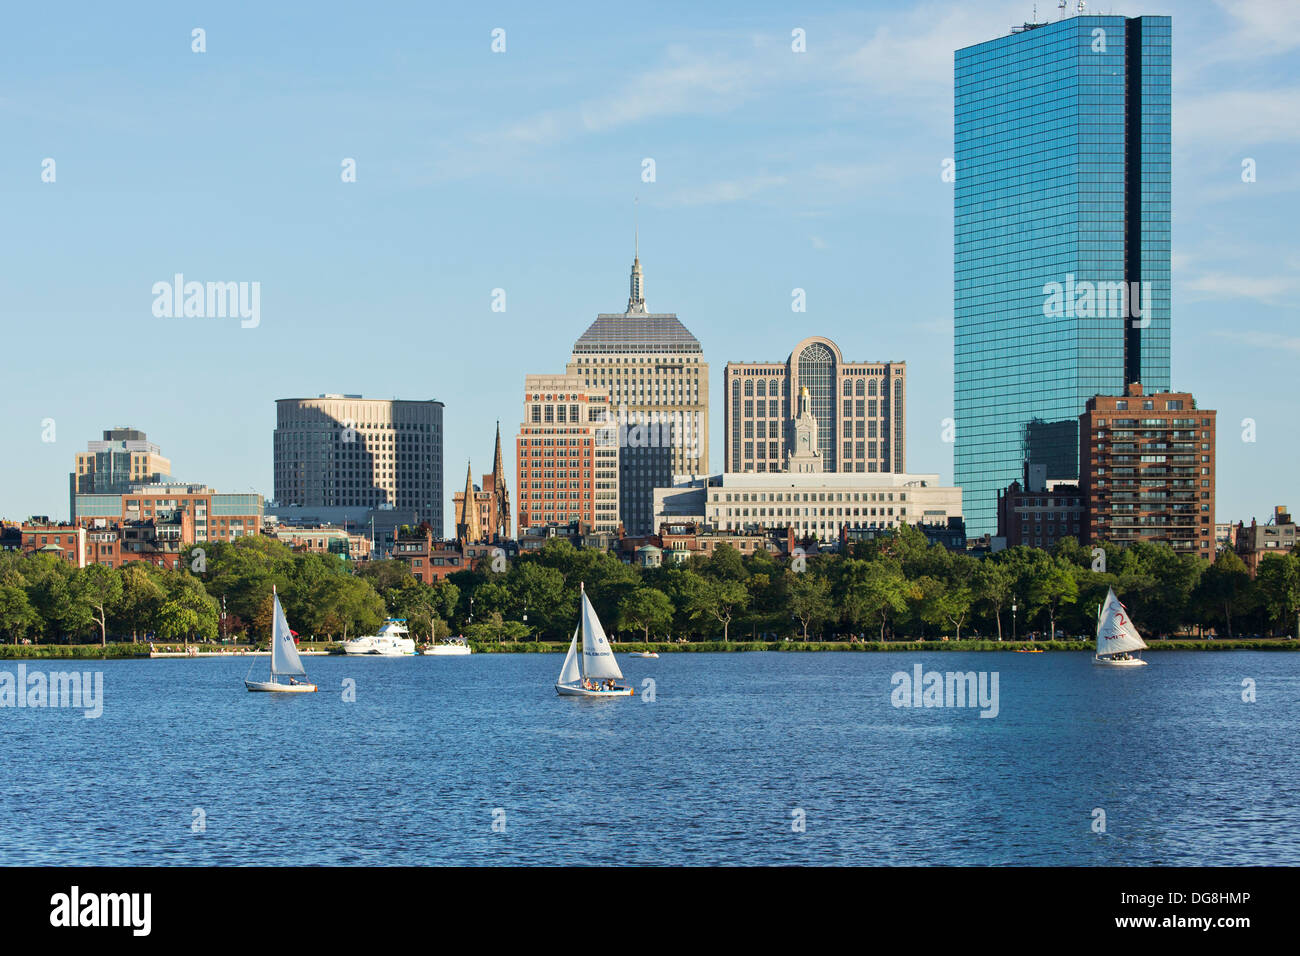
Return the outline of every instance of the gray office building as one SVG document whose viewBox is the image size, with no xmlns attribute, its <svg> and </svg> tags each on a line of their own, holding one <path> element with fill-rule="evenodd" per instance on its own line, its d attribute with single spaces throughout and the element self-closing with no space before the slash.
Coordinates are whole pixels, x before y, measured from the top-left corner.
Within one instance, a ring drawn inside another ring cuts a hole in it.
<svg viewBox="0 0 1300 956">
<path fill-rule="evenodd" d="M 315 398 L 278 399 L 274 447 L 274 507 L 362 509 L 390 508 L 414 513 L 419 521 L 428 521 L 437 537 L 443 534 L 443 403 L 434 400 L 418 401 L 364 399 L 359 395 L 326 394 Z"/>
</svg>

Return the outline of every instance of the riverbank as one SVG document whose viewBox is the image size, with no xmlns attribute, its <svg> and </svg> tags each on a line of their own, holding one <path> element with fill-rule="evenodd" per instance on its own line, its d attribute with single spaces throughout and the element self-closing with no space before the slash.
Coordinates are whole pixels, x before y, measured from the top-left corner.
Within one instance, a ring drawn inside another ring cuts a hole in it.
<svg viewBox="0 0 1300 956">
<path fill-rule="evenodd" d="M 1064 651 L 1093 651 L 1093 641 L 991 641 L 987 640 L 935 641 L 837 642 L 792 640 L 788 641 L 707 641 L 682 644 L 665 642 L 611 642 L 612 650 L 621 654 L 640 652 L 673 653 L 798 652 L 862 652 L 963 651 L 1014 652 L 1031 648 L 1047 652 Z M 0 645 L 0 660 L 67 659 L 144 659 L 165 657 L 172 659 L 218 659 L 267 655 L 259 646 L 198 646 L 196 654 L 160 649 L 151 656 L 149 644 L 111 643 L 107 645 Z M 1300 651 L 1300 642 L 1286 639 L 1172 639 L 1151 641 L 1149 651 L 1222 651 L 1243 650 Z M 499 643 L 471 642 L 472 651 L 479 654 L 544 653 L 565 653 L 569 642 L 528 641 Z M 340 645 L 323 642 L 302 642 L 300 652 L 314 656 L 343 653 Z"/>
<path fill-rule="evenodd" d="M 963 651 L 1012 652 L 1031 649 L 1045 651 L 1095 651 L 1095 642 L 1072 640 L 1045 641 L 947 640 L 908 641 L 828 642 L 791 640 L 787 641 L 714 641 L 679 643 L 611 642 L 611 648 L 618 653 L 653 652 L 657 653 L 698 652 L 723 653 L 757 651 L 780 652 L 876 652 L 921 651 Z M 1300 650 L 1300 642 L 1284 639 L 1250 639 L 1228 640 L 1171 639 L 1150 641 L 1149 650 L 1156 651 Z M 518 642 L 498 644 L 489 643 L 473 644 L 474 653 L 513 653 L 566 652 L 569 642 Z"/>
</svg>

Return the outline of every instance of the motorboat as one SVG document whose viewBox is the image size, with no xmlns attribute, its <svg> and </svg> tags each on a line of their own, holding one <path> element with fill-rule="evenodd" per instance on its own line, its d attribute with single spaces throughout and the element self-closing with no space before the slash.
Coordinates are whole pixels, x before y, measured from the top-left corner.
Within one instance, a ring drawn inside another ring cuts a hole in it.
<svg viewBox="0 0 1300 956">
<path fill-rule="evenodd" d="M 411 656 L 417 654 L 414 640 L 410 638 L 405 619 L 388 619 L 375 635 L 360 636 L 346 641 L 343 646 L 346 654 L 356 656 L 379 656 L 388 657 Z"/>
</svg>

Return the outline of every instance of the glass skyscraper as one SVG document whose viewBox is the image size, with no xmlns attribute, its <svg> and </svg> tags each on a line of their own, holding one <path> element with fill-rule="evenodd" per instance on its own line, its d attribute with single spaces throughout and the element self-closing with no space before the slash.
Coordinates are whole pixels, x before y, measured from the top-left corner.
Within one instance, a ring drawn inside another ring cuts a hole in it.
<svg viewBox="0 0 1300 956">
<path fill-rule="evenodd" d="M 1011 34 L 955 52 L 954 370 L 955 434 L 954 477 L 963 490 L 968 534 L 995 533 L 997 492 L 1021 475 L 1025 459 L 1046 465 L 1049 479 L 1078 479 L 1078 419 L 1090 396 L 1122 394 L 1126 383 L 1140 380 L 1148 391 L 1167 391 L 1170 384 L 1170 17 L 1088 16 L 1020 27 Z"/>
</svg>

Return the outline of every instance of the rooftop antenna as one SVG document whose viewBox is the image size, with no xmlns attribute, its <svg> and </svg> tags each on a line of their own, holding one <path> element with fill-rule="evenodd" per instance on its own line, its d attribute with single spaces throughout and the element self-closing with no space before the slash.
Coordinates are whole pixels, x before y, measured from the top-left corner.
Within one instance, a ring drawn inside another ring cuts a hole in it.
<svg viewBox="0 0 1300 956">
<path fill-rule="evenodd" d="M 1058 5 L 1058 18 L 1064 18 L 1068 0 L 1059 0 Z"/>
<path fill-rule="evenodd" d="M 1080 15 L 1084 14 L 1086 7 L 1086 0 L 1078 0 L 1077 7 L 1077 13 Z"/>
</svg>

